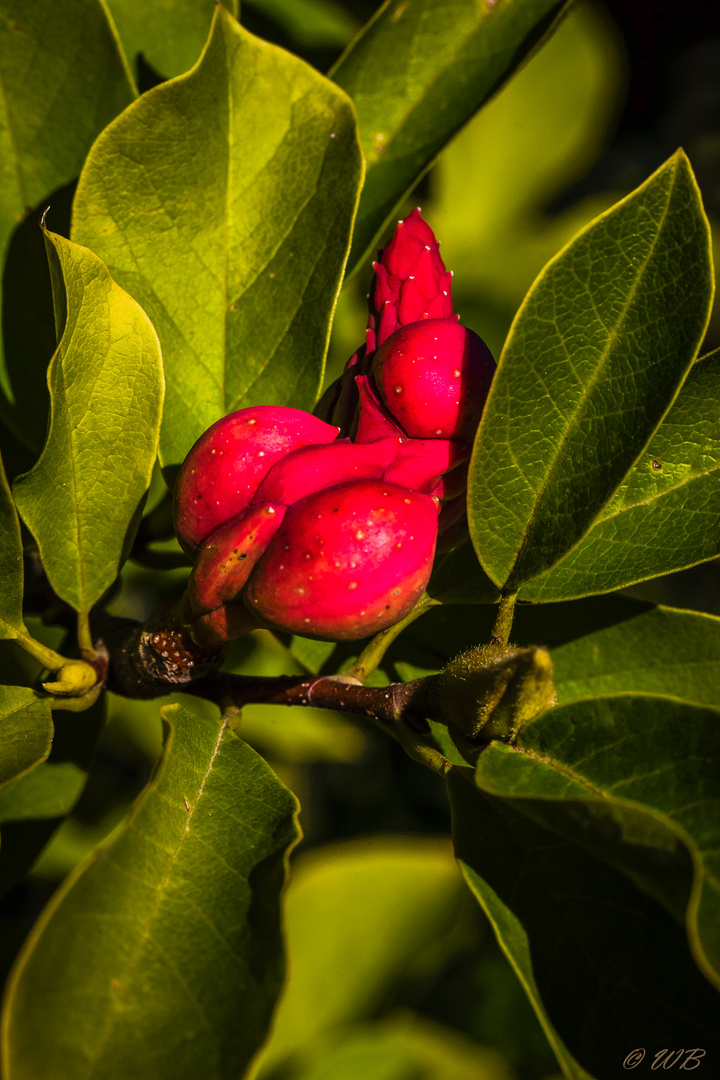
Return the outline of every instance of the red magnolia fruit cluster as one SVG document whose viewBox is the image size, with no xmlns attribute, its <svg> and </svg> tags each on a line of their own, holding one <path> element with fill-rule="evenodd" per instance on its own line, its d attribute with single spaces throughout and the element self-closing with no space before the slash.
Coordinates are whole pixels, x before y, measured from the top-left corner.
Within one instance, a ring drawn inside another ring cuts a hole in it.
<svg viewBox="0 0 720 1080">
<path fill-rule="evenodd" d="M 292 408 L 261 406 L 241 410 L 218 421 L 195 444 L 181 468 L 175 488 L 175 525 L 179 543 L 195 560 L 187 592 L 197 638 L 203 645 L 226 641 L 261 626 L 325 640 L 359 639 L 391 626 L 411 610 L 427 585 L 437 544 L 450 548 L 464 528 L 467 461 L 495 367 L 481 338 L 461 326 L 452 312 L 450 281 L 431 230 L 413 210 L 374 265 L 376 275 L 366 341 L 320 404 L 322 419 Z"/>
</svg>

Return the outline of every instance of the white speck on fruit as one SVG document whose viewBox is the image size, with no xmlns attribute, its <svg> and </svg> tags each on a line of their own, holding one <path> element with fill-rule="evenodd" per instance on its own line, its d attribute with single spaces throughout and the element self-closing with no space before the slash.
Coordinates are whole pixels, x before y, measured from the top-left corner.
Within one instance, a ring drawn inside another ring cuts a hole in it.
<svg viewBox="0 0 720 1080">
<path fill-rule="evenodd" d="M 259 451 L 258 454 L 259 457 L 264 456 L 265 456 L 265 452 L 263 451 Z"/>
<path fill-rule="evenodd" d="M 351 590 L 357 588 L 357 582 L 350 582 L 348 588 L 351 589 Z"/>
<path fill-rule="evenodd" d="M 249 425 L 254 425 L 257 423 L 256 419 L 250 419 L 246 421 Z"/>
<path fill-rule="evenodd" d="M 362 530 L 357 530 L 355 534 L 356 539 L 360 539 L 359 540 L 364 538 L 364 534 Z"/>
<path fill-rule="evenodd" d="M 397 394 L 401 394 L 402 392 L 402 388 L 401 386 L 397 386 L 394 388 L 394 392 Z"/>
<path fill-rule="evenodd" d="M 454 372 L 454 377 L 459 378 L 461 374 L 461 372 L 459 369 L 455 369 Z"/>
</svg>

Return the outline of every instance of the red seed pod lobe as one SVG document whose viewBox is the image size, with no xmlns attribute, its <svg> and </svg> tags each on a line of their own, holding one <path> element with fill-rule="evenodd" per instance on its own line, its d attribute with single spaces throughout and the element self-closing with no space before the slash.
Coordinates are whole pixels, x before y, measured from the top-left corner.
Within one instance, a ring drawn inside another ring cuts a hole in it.
<svg viewBox="0 0 720 1080">
<path fill-rule="evenodd" d="M 393 333 L 375 352 L 371 370 L 380 398 L 409 436 L 420 439 L 441 438 L 472 442 L 496 368 L 490 351 L 478 335 L 451 319 L 428 319 L 402 327 Z"/>
<path fill-rule="evenodd" d="M 348 640 L 363 638 L 391 626 L 411 610 L 428 583 L 435 549 L 437 505 L 432 498 L 381 480 L 362 480 L 337 485 L 305 498 L 288 509 L 283 523 L 250 576 L 244 595 L 249 610 L 262 622 L 272 628 L 297 633 L 322 640 Z"/>
<path fill-rule="evenodd" d="M 337 436 L 338 429 L 303 411 L 289 407 L 256 406 L 234 412 L 218 421 L 204 433 L 189 452 L 178 474 L 174 492 L 174 518 L 176 535 L 183 550 L 189 554 L 216 528 L 245 509 L 249 504 L 262 480 L 275 462 L 290 451 L 311 444 L 331 443 Z"/>
</svg>

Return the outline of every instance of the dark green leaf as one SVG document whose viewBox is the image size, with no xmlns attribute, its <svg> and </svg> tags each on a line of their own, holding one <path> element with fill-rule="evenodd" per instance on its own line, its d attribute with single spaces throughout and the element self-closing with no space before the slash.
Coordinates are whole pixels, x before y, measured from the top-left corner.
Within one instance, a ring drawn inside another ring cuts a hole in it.
<svg viewBox="0 0 720 1080">
<path fill-rule="evenodd" d="M 162 346 L 168 387 L 160 455 L 164 465 L 178 464 L 201 433 L 226 412 L 254 404 L 284 404 L 311 409 L 320 387 L 330 319 L 341 279 L 362 170 L 353 109 L 343 92 L 297 58 L 248 34 L 220 7 L 200 66 L 146 94 L 97 140 L 81 178 L 75 204 L 73 237 L 102 255 L 116 280 L 141 302 L 155 324 Z"/>
<path fill-rule="evenodd" d="M 512 73 L 564 6 L 562 0 L 523 0 L 513 3 L 479 4 L 473 0 L 457 0 L 450 8 L 444 0 L 391 0 L 381 8 L 331 72 L 331 77 L 350 94 L 356 107 L 367 169 L 349 263 L 350 270 L 356 267 L 372 247 L 377 236 L 401 200 L 431 164 L 438 152 Z"/>
<path fill-rule="evenodd" d="M 471 465 L 468 510 L 471 536 L 485 570 L 497 584 L 516 589 L 551 568 L 576 545 L 600 514 L 642 452 L 673 401 L 691 365 L 706 326 L 712 287 L 708 229 L 692 172 L 680 150 L 641 187 L 587 227 L 541 272 L 517 315 L 504 349 L 481 423 Z"/>
<path fill-rule="evenodd" d="M 136 63 L 138 55 L 160 75 L 169 78 L 185 72 L 198 60 L 207 38 L 215 8 L 215 0 L 153 0 L 153 4 L 141 5 L 135 0 L 108 0 L 109 7 L 128 58 L 132 64 Z M 237 16 L 237 0 L 227 0 L 224 6 Z"/>
<path fill-rule="evenodd" d="M 587 633 L 552 650 L 552 654 L 559 705 L 582 698 L 624 692 L 673 695 L 695 703 L 716 706 L 720 700 L 720 619 L 712 616 L 662 607 L 646 609 L 637 604 L 638 611 L 611 626 L 596 630 L 588 623 Z"/>
<path fill-rule="evenodd" d="M 40 699 L 34 691 L 25 687 L 1 686 L 0 691 L 0 787 L 4 786 L 31 769 L 49 755 L 52 740 L 53 729 L 51 713 L 46 699 Z"/>
<path fill-rule="evenodd" d="M 0 791 L 0 815 L 4 820 L 0 850 L 0 895 L 4 895 L 27 874 L 61 821 L 73 808 L 84 787 L 90 761 L 105 718 L 105 694 L 88 709 L 80 713 L 57 711 L 54 715 L 54 731 L 50 756 Z"/>
<path fill-rule="evenodd" d="M 437 559 L 427 591 L 433 598 L 449 604 L 491 604 L 499 601 L 500 593 L 479 564 L 475 552 L 468 542 Z"/>
<path fill-rule="evenodd" d="M 43 762 L 8 787 L 0 790 L 0 822 L 62 817 L 72 809 L 85 784 L 86 773 L 71 762 L 53 763 Z"/>
<path fill-rule="evenodd" d="M 174 727 L 160 772 L 141 797 L 124 828 L 107 849 L 95 853 L 55 895 L 39 921 L 13 975 L 5 1006 L 3 1055 L 7 1080 L 29 1077 L 52 1080 L 156 1078 L 171 1080 L 237 1080 L 264 1038 L 281 981 L 283 965 L 278 911 L 286 853 L 297 837 L 296 802 L 259 757 L 220 722 L 202 720 L 177 705 L 163 711 Z"/>
<path fill-rule="evenodd" d="M 521 801 L 495 798 L 477 790 L 454 769 L 449 778 L 456 852 L 468 882 L 492 924 L 500 944 L 521 981 L 568 1078 L 591 1076 L 604 1080 L 624 1075 L 623 1063 L 633 1048 L 646 1047 L 648 1065 L 662 1047 L 704 1047 L 708 1062 L 715 1061 L 720 1050 L 717 1034 L 717 995 L 691 961 L 682 927 L 663 909 L 637 889 L 623 874 L 518 812 Z"/>
<path fill-rule="evenodd" d="M 623 841 L 670 851 L 679 842 L 689 850 L 695 870 L 693 897 L 687 913 L 688 932 L 693 953 L 704 974 L 720 986 L 720 710 L 697 706 L 676 698 L 629 693 L 577 701 L 553 709 L 524 729 L 517 747 L 494 742 L 480 755 L 475 776 L 478 786 L 494 795 L 569 800 L 569 815 L 574 801 L 589 802 L 588 813 L 611 823 Z"/>
<path fill-rule="evenodd" d="M 163 394 L 162 366 L 157 335 L 143 310 L 112 279 L 103 263 L 92 253 L 52 233 L 46 233 L 58 317 L 66 313 L 66 324 L 48 375 L 52 405 L 52 421 L 43 453 L 33 469 L 15 481 L 14 490 L 20 513 L 37 540 L 44 568 L 56 593 L 79 611 L 86 614 L 117 575 L 137 523 L 137 514 L 150 482 L 157 449 Z"/>
<path fill-rule="evenodd" d="M 17 225 L 35 205 L 78 175 L 95 136 L 133 99 L 135 91 L 116 38 L 108 22 L 106 11 L 100 0 L 64 0 L 60 5 L 52 0 L 0 0 L 0 90 L 3 118 L 0 124 L 0 256 L 4 265 L 10 238 Z M 10 376 L 0 356 L 0 389 L 7 402 L 3 411 L 15 420 L 13 426 L 23 438 L 23 415 L 15 416 L 12 408 L 23 374 L 20 368 Z"/>
<path fill-rule="evenodd" d="M 525 599 L 541 602 L 616 590 L 648 578 L 676 571 L 720 555 L 720 350 L 694 365 L 671 410 L 651 440 L 647 450 L 581 543 L 548 573 L 523 588 L 520 595 Z"/>
<path fill-rule="evenodd" d="M 23 587 L 23 559 L 20 527 L 16 509 L 7 481 L 2 459 L 0 457 L 0 639 L 13 638 L 24 632 L 22 607 Z"/>
</svg>

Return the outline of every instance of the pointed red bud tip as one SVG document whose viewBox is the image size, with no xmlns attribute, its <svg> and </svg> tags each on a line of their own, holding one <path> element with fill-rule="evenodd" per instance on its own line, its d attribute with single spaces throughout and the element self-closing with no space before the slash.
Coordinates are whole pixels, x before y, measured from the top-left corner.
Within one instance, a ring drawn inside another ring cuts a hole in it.
<svg viewBox="0 0 720 1080">
<path fill-rule="evenodd" d="M 286 513 L 282 525 L 252 572 L 244 593 L 246 606 L 260 622 L 272 628 L 322 640 L 351 640 L 365 637 L 392 626 L 412 609 L 428 583 L 434 554 L 437 525 L 437 505 L 433 499 L 381 480 L 357 480 L 323 490 L 294 504 Z"/>
<path fill-rule="evenodd" d="M 453 314 L 451 291 L 451 275 L 446 271 L 433 231 L 421 218 L 419 209 L 415 209 L 403 221 L 399 222 L 394 235 L 381 253 L 379 262 L 372 264 L 376 274 L 369 324 L 375 336 L 374 344 L 379 345 L 400 326 L 428 318 L 450 318 Z"/>
<path fill-rule="evenodd" d="M 495 369 L 495 363 L 487 346 L 474 332 L 463 327 L 453 319 L 431 319 L 413 323 L 394 332 L 376 351 L 371 368 L 379 396 L 406 433 L 413 438 L 422 439 L 440 438 L 471 442 L 475 435 Z"/>
<path fill-rule="evenodd" d="M 339 429 L 299 409 L 270 406 L 256 406 L 234 412 L 212 425 L 193 446 L 180 469 L 174 489 L 174 521 L 177 538 L 184 551 L 190 554 L 218 527 L 244 510 L 250 503 L 258 487 L 275 462 L 288 452 L 307 445 L 334 442 Z"/>
</svg>

